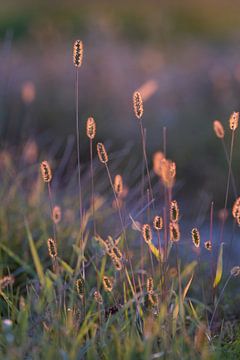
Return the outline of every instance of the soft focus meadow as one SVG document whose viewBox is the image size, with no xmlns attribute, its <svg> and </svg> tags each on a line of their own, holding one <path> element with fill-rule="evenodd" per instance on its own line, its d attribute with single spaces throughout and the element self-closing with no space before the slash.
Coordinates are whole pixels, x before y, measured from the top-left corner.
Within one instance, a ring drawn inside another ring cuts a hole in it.
<svg viewBox="0 0 240 360">
<path fill-rule="evenodd" d="M 240 221 L 239 172 L 239 112 L 240 68 L 238 43 L 240 35 L 238 3 L 197 1 L 165 2 L 150 1 L 108 2 L 59 1 L 55 4 L 13 0 L 1 5 L 0 34 L 0 263 L 0 359 L 15 360 L 60 359 L 64 360 L 85 359 L 236 359 L 240 358 L 239 290 L 240 286 L 239 229 Z"/>
</svg>

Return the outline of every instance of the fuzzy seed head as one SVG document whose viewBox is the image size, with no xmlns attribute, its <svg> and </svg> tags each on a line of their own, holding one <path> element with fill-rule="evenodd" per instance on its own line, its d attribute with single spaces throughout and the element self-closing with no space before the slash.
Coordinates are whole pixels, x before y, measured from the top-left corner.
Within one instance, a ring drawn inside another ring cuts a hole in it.
<svg viewBox="0 0 240 360">
<path fill-rule="evenodd" d="M 76 289 L 78 294 L 80 298 L 83 298 L 85 293 L 85 283 L 83 278 L 81 276 L 80 278 L 76 280 Z"/>
<path fill-rule="evenodd" d="M 232 214 L 235 219 L 237 219 L 240 215 L 240 197 L 238 197 L 235 201 L 232 208 Z"/>
<path fill-rule="evenodd" d="M 141 92 L 135 91 L 133 95 L 133 104 L 135 115 L 139 120 L 142 117 L 143 113 L 143 103 L 142 98 L 140 93 Z"/>
<path fill-rule="evenodd" d="M 161 177 L 162 171 L 162 160 L 165 159 L 164 153 L 160 151 L 156 152 L 153 156 L 153 170 L 156 175 L 160 177 Z"/>
<path fill-rule="evenodd" d="M 163 218 L 160 216 L 157 215 L 154 217 L 153 224 L 154 229 L 158 231 L 162 229 L 163 227 Z"/>
<path fill-rule="evenodd" d="M 169 226 L 170 236 L 170 240 L 173 242 L 178 242 L 180 239 L 180 232 L 178 223 L 170 223 Z"/>
<path fill-rule="evenodd" d="M 212 249 L 212 245 L 211 241 L 206 241 L 204 244 L 205 249 L 209 251 L 213 250 Z"/>
<path fill-rule="evenodd" d="M 53 221 L 56 225 L 57 224 L 61 221 L 61 208 L 58 206 L 54 206 L 52 214 Z"/>
<path fill-rule="evenodd" d="M 115 176 L 114 181 L 114 188 L 117 195 L 117 196 L 121 196 L 121 195 L 123 192 L 123 183 L 122 176 L 118 174 L 118 175 Z"/>
<path fill-rule="evenodd" d="M 239 120 L 239 112 L 233 112 L 230 117 L 229 121 L 229 125 L 231 130 L 234 131 L 237 129 Z"/>
<path fill-rule="evenodd" d="M 51 238 L 49 238 L 47 244 L 48 244 L 48 248 L 49 256 L 52 258 L 56 258 L 57 256 L 57 248 L 55 240 Z"/>
<path fill-rule="evenodd" d="M 83 52 L 83 42 L 81 40 L 77 40 L 74 42 L 73 49 L 73 62 L 75 66 L 75 67 L 80 68 L 81 64 L 82 66 Z"/>
<path fill-rule="evenodd" d="M 191 232 L 192 236 L 192 240 L 195 247 L 198 248 L 199 248 L 200 244 L 200 234 L 198 229 L 197 228 L 193 228 Z"/>
<path fill-rule="evenodd" d="M 153 294 L 153 290 L 154 286 L 153 279 L 152 277 L 149 277 L 148 276 L 146 285 L 147 291 L 148 294 Z"/>
<path fill-rule="evenodd" d="M 110 277 L 106 276 L 104 276 L 103 279 L 103 286 L 105 291 L 107 292 L 111 292 L 113 289 L 113 283 Z"/>
<path fill-rule="evenodd" d="M 111 259 L 114 266 L 117 271 L 121 271 L 122 269 L 122 263 L 117 256 L 114 255 L 116 254 L 112 254 Z"/>
<path fill-rule="evenodd" d="M 234 266 L 231 270 L 231 275 L 235 277 L 236 277 L 240 275 L 240 266 Z"/>
<path fill-rule="evenodd" d="M 4 277 L 0 279 L 0 289 L 3 289 L 10 285 L 12 285 L 14 282 L 15 281 L 13 276 L 11 275 L 7 275 L 9 276 L 4 276 Z"/>
<path fill-rule="evenodd" d="M 223 139 L 225 134 L 224 128 L 221 122 L 217 120 L 216 119 L 213 123 L 213 128 L 215 133 L 217 137 Z"/>
<path fill-rule="evenodd" d="M 179 221 L 179 208 L 176 200 L 174 200 L 171 202 L 170 209 L 170 221 L 173 223 L 175 223 Z"/>
<path fill-rule="evenodd" d="M 103 299 L 99 291 L 95 291 L 94 294 L 94 298 L 96 302 L 96 303 L 101 304 L 103 303 Z"/>
<path fill-rule="evenodd" d="M 93 117 L 89 117 L 87 120 L 86 127 L 86 132 L 89 139 L 93 140 L 96 134 L 96 123 Z"/>
<path fill-rule="evenodd" d="M 51 169 L 48 162 L 46 161 L 42 161 L 40 165 L 41 172 L 42 176 L 44 182 L 49 183 L 51 182 L 52 178 L 52 174 Z"/>
<path fill-rule="evenodd" d="M 103 143 L 98 143 L 97 146 L 97 151 L 100 162 L 104 163 L 105 165 L 108 161 L 108 155 L 106 151 L 105 147 Z"/>
<path fill-rule="evenodd" d="M 144 224 L 142 228 L 142 235 L 146 243 L 148 244 L 152 242 L 152 233 L 151 228 L 149 224 Z"/>
<path fill-rule="evenodd" d="M 164 158 L 164 159 L 161 160 L 161 169 L 160 173 L 159 173 L 164 186 L 168 188 L 172 188 L 175 182 L 176 174 L 176 166 L 175 162 L 172 161 Z"/>
</svg>

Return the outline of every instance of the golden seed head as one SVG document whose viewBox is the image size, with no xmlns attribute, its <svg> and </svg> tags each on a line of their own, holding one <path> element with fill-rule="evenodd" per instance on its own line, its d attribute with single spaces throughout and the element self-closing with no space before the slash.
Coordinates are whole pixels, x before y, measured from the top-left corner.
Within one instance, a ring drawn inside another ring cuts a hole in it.
<svg viewBox="0 0 240 360">
<path fill-rule="evenodd" d="M 231 130 L 234 131 L 236 130 L 238 126 L 239 116 L 239 112 L 233 112 L 230 117 L 229 121 L 229 125 Z"/>
<path fill-rule="evenodd" d="M 83 54 L 83 42 L 81 40 L 77 40 L 74 42 L 73 49 L 73 62 L 75 66 L 75 67 L 79 68 L 82 64 Z"/>
<path fill-rule="evenodd" d="M 146 285 L 147 291 L 148 294 L 153 294 L 153 290 L 154 286 L 153 279 L 152 277 L 149 277 L 148 276 Z"/>
<path fill-rule="evenodd" d="M 114 181 L 114 187 L 115 191 L 118 196 L 122 196 L 121 195 L 123 192 L 123 183 L 122 176 L 118 174 L 118 175 L 115 176 Z"/>
<path fill-rule="evenodd" d="M 83 278 L 81 276 L 80 278 L 76 280 L 76 289 L 78 294 L 80 298 L 83 298 L 85 293 L 85 283 Z"/>
<path fill-rule="evenodd" d="M 111 292 L 113 288 L 113 283 L 111 278 L 107 276 L 104 276 L 103 279 L 103 286 L 106 292 Z"/>
<path fill-rule="evenodd" d="M 93 140 L 96 134 L 96 123 L 93 117 L 89 117 L 87 120 L 86 127 L 86 131 L 87 135 L 89 138 L 89 139 Z"/>
<path fill-rule="evenodd" d="M 240 197 L 238 197 L 235 201 L 233 205 L 232 212 L 233 217 L 236 219 L 240 216 Z"/>
<path fill-rule="evenodd" d="M 179 221 L 179 208 L 176 200 L 174 200 L 171 202 L 170 209 L 170 221 L 173 223 L 175 223 Z"/>
<path fill-rule="evenodd" d="M 108 161 L 108 155 L 106 151 L 105 147 L 103 143 L 98 143 L 97 146 L 97 151 L 100 162 L 104 163 L 105 165 Z"/>
<path fill-rule="evenodd" d="M 117 271 L 121 271 L 122 269 L 122 263 L 120 259 L 119 261 L 119 259 L 114 253 L 111 255 L 111 259 L 115 268 Z"/>
<path fill-rule="evenodd" d="M 212 249 L 212 245 L 211 241 L 206 241 L 204 244 L 205 249 L 209 251 L 213 250 Z"/>
<path fill-rule="evenodd" d="M 122 256 L 123 258 L 121 250 L 116 246 L 113 246 L 112 249 L 112 253 L 117 259 L 122 260 Z"/>
<path fill-rule="evenodd" d="M 213 123 L 213 128 L 215 133 L 218 138 L 224 138 L 225 133 L 224 128 L 221 122 L 217 120 L 216 119 Z"/>
<path fill-rule="evenodd" d="M 176 174 L 176 165 L 173 161 L 163 158 L 161 161 L 161 165 L 159 175 L 165 187 L 170 188 L 172 188 L 175 182 Z"/>
<path fill-rule="evenodd" d="M 153 170 L 155 174 L 161 177 L 162 171 L 162 160 L 165 159 L 164 154 L 160 151 L 156 152 L 153 156 Z"/>
<path fill-rule="evenodd" d="M 142 117 L 143 113 L 143 103 L 142 98 L 140 92 L 136 91 L 133 94 L 133 104 L 135 115 L 139 120 Z"/>
<path fill-rule="evenodd" d="M 0 289 L 3 289 L 10 285 L 12 285 L 14 282 L 15 281 L 13 276 L 11 275 L 7 275 L 9 276 L 4 276 L 4 277 L 0 279 Z"/>
<path fill-rule="evenodd" d="M 52 178 L 52 174 L 51 169 L 48 162 L 46 161 L 42 161 L 40 165 L 41 172 L 42 176 L 44 182 L 49 183 L 51 182 Z"/>
<path fill-rule="evenodd" d="M 152 239 L 152 233 L 151 228 L 149 224 L 144 224 L 142 228 L 142 235 L 144 239 L 147 244 L 151 243 Z"/>
<path fill-rule="evenodd" d="M 103 299 L 99 291 L 95 291 L 94 293 L 94 297 L 95 301 L 99 304 L 102 304 L 103 303 Z"/>
<path fill-rule="evenodd" d="M 156 215 L 154 218 L 153 222 L 153 226 L 155 229 L 156 230 L 161 230 L 163 227 L 163 220 L 161 216 Z"/>
<path fill-rule="evenodd" d="M 52 214 L 53 221 L 56 225 L 57 224 L 61 221 L 61 208 L 58 206 L 54 206 Z"/>
<path fill-rule="evenodd" d="M 236 277 L 240 275 L 240 266 L 234 266 L 231 270 L 231 275 L 235 277 Z"/>
<path fill-rule="evenodd" d="M 199 248 L 200 244 L 200 234 L 198 229 L 197 228 L 193 228 L 191 232 L 192 236 L 192 240 L 196 248 Z"/>
<path fill-rule="evenodd" d="M 172 278 L 173 278 L 177 276 L 178 274 L 178 272 L 176 268 L 175 267 L 171 267 L 168 271 L 168 273 L 171 279 Z"/>
<path fill-rule="evenodd" d="M 50 257 L 55 258 L 57 257 L 57 248 L 55 240 L 51 238 L 49 238 L 47 243 L 48 245 L 48 249 Z"/>
<path fill-rule="evenodd" d="M 170 223 L 169 226 L 170 236 L 170 240 L 173 242 L 178 242 L 180 239 L 180 233 L 179 224 L 177 223 Z"/>
</svg>

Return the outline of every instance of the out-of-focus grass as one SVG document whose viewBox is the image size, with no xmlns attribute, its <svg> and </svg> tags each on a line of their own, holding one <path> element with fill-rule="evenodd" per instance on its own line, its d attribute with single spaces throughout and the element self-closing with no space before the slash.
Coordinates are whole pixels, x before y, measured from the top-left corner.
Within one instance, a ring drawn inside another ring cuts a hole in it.
<svg viewBox="0 0 240 360">
<path fill-rule="evenodd" d="M 87 31 L 94 23 L 95 18 L 97 22 L 101 18 L 111 24 L 112 28 L 119 32 L 129 41 L 145 41 L 157 43 L 168 41 L 175 38 L 180 38 L 187 35 L 202 38 L 206 40 L 223 41 L 233 35 L 238 31 L 239 15 L 234 2 L 230 3 L 224 0 L 218 1 L 193 1 L 185 0 L 180 3 L 176 1 L 169 2 L 165 1 L 160 2 L 154 1 L 140 1 L 132 0 L 127 2 L 127 7 L 125 2 L 118 2 L 110 3 L 106 1 L 92 1 L 89 4 L 84 1 L 68 1 L 62 0 L 55 4 L 47 2 L 38 1 L 32 2 L 25 0 L 20 3 L 16 1 L 7 2 L 1 5 L 0 26 L 0 35 L 3 36 L 7 30 L 12 29 L 17 38 L 21 38 L 28 37 L 35 28 L 44 24 L 48 24 L 59 31 L 72 34 Z"/>
</svg>

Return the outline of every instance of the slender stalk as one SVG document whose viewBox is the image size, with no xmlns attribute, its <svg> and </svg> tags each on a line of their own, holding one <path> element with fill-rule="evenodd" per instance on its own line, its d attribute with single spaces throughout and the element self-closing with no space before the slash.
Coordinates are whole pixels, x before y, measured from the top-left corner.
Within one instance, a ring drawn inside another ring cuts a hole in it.
<svg viewBox="0 0 240 360">
<path fill-rule="evenodd" d="M 75 91 L 75 97 L 76 105 L 75 103 L 76 109 L 76 132 L 77 152 L 77 159 L 78 179 L 78 188 L 79 206 L 80 226 L 80 247 L 82 254 L 82 258 L 84 257 L 83 248 L 83 239 L 82 228 L 83 216 L 82 199 L 81 178 L 81 172 L 80 151 L 80 145 L 79 124 L 79 86 L 78 67 L 76 70 Z M 82 272 L 83 278 L 85 281 L 85 269 L 84 260 L 82 263 Z"/>
<path fill-rule="evenodd" d="M 212 325 L 216 312 L 218 306 L 221 300 L 225 290 L 232 276 L 232 274 L 230 274 L 226 281 L 224 286 L 220 294 L 217 302 L 214 309 L 210 322 L 209 326 L 209 330 L 211 330 Z"/>
<path fill-rule="evenodd" d="M 53 233 L 54 241 L 57 242 L 56 235 L 56 225 L 53 219 L 53 198 L 52 194 L 51 187 L 50 183 L 48 183 L 48 189 L 49 201 L 50 207 L 51 217 L 53 224 Z"/>
<path fill-rule="evenodd" d="M 96 234 L 96 229 L 95 214 L 95 210 L 94 193 L 94 180 L 93 175 L 94 177 L 93 168 L 93 148 L 92 139 L 90 139 L 90 159 L 91 177 L 91 193 L 92 211 L 93 223 L 94 237 Z"/>
<path fill-rule="evenodd" d="M 120 220 L 125 244 L 127 252 L 127 256 L 129 261 L 132 277 L 134 287 L 134 291 L 136 294 L 136 286 L 135 282 L 133 269 L 132 264 L 132 262 L 129 256 L 129 249 L 126 237 L 126 234 L 123 222 L 123 220 L 121 212 L 119 203 L 118 198 L 115 191 L 114 186 L 112 179 L 107 163 L 105 163 L 105 165 L 107 172 L 109 180 L 114 196 L 117 207 Z"/>
<path fill-rule="evenodd" d="M 234 192 L 235 197 L 237 197 L 237 191 L 235 179 L 233 174 L 232 167 L 230 165 L 230 161 L 229 156 L 224 139 L 221 139 L 221 140 L 223 147 L 224 151 L 228 166 L 230 166 L 230 170 L 231 176 L 232 187 Z"/>
<path fill-rule="evenodd" d="M 224 208 L 224 215 L 227 207 L 227 206 L 229 191 L 230 179 L 231 175 L 232 157 L 233 153 L 234 137 L 235 131 L 232 131 L 231 143 L 230 152 L 229 161 L 229 165 L 227 181 L 226 193 L 225 197 Z M 222 221 L 220 236 L 220 244 L 222 241 L 223 234 L 225 222 L 225 215 Z"/>
<path fill-rule="evenodd" d="M 144 132 L 142 123 L 142 119 L 139 120 L 140 124 L 140 128 L 142 140 L 142 146 L 144 159 L 146 171 L 147 171 L 148 184 L 150 193 L 150 197 L 152 201 L 153 199 L 153 193 L 151 183 L 150 174 L 148 164 L 146 149 L 146 144 Z M 154 204 L 153 205 L 154 207 Z"/>
</svg>

